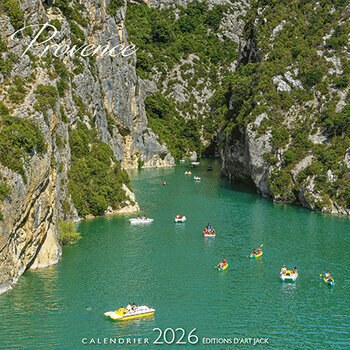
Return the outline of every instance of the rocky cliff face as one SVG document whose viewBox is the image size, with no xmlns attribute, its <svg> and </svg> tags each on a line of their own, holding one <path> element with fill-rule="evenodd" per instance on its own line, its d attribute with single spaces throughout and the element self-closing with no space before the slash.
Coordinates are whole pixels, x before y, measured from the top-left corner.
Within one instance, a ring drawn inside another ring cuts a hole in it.
<svg viewBox="0 0 350 350">
<path fill-rule="evenodd" d="M 231 84 L 225 91 L 228 112 L 225 116 L 225 125 L 218 136 L 221 153 L 223 173 L 233 180 L 251 181 L 262 195 L 278 202 L 299 204 L 313 210 L 336 214 L 350 214 L 349 187 L 349 164 L 347 156 L 349 152 L 348 128 L 349 112 L 349 75 L 350 71 L 349 38 L 349 4 L 341 3 L 333 4 L 325 1 L 297 7 L 281 2 L 266 3 L 264 7 L 255 7 L 245 19 L 246 26 L 243 35 L 238 64 L 238 72 L 232 77 Z M 315 18 L 310 21 L 306 20 L 308 12 Z M 299 35 L 302 27 L 304 36 Z M 293 12 L 293 20 L 288 14 Z M 251 86 L 244 86 L 245 82 Z"/>
<path fill-rule="evenodd" d="M 227 1 L 223 0 L 189 1 L 145 0 L 147 5 L 163 14 L 158 16 L 150 11 L 143 11 L 148 17 L 158 19 L 160 26 L 145 25 L 157 33 L 155 37 L 147 33 L 151 46 L 135 33 L 135 26 L 130 26 L 130 35 L 138 41 L 150 60 L 155 63 L 151 69 L 144 64 L 139 71 L 153 81 L 162 95 L 174 102 L 174 106 L 183 118 L 198 121 L 202 146 L 215 145 L 223 161 L 222 168 L 223 174 L 234 180 L 250 181 L 255 185 L 259 193 L 277 202 L 300 204 L 310 209 L 324 212 L 349 214 L 350 202 L 348 121 L 350 117 L 349 81 L 350 77 L 349 34 L 349 3 L 341 1 L 311 1 L 307 3 L 282 1 Z M 155 47 L 162 56 L 159 61 L 150 49 Z M 231 47 L 231 52 L 221 49 L 221 42 L 225 47 Z M 179 57 L 174 59 L 173 51 L 180 52 Z M 172 24 L 161 24 L 163 20 Z M 188 39 L 192 45 L 186 45 Z M 206 28 L 201 33 L 200 27 Z"/>
<path fill-rule="evenodd" d="M 120 162 L 123 167 L 157 167 L 174 165 L 174 160 L 165 146 L 147 126 L 147 118 L 144 107 L 144 100 L 148 92 L 147 84 L 137 77 L 135 70 L 135 53 L 128 57 L 108 57 L 84 58 L 78 55 L 55 58 L 51 49 L 41 57 L 44 46 L 32 47 L 23 57 L 22 54 L 33 38 L 37 29 L 35 25 L 51 22 L 58 30 L 58 34 L 50 43 L 73 45 L 91 44 L 117 46 L 128 46 L 128 37 L 125 28 L 125 6 L 113 6 L 116 2 L 92 0 L 84 1 L 52 1 L 30 0 L 22 1 L 10 0 L 0 7 L 0 110 L 3 118 L 6 110 L 13 116 L 33 121 L 38 125 L 47 145 L 47 149 L 42 155 L 34 151 L 23 159 L 24 174 L 20 175 L 5 164 L 0 165 L 1 183 L 9 189 L 0 203 L 1 216 L 0 225 L 0 293 L 9 289 L 26 269 L 43 267 L 58 261 L 61 249 L 57 241 L 57 223 L 59 219 L 77 219 L 78 215 L 67 188 L 69 182 L 67 174 L 71 166 L 70 132 L 82 122 L 89 129 L 96 129 L 97 137 L 112 149 L 115 160 Z M 33 27 L 12 38 L 11 34 L 24 25 Z M 124 202 L 134 210 L 138 209 L 135 197 Z M 45 40 L 51 33 L 43 33 L 41 40 Z M 123 186 L 128 197 L 133 197 L 127 188 Z M 125 207 L 120 210 L 126 212 Z"/>
</svg>

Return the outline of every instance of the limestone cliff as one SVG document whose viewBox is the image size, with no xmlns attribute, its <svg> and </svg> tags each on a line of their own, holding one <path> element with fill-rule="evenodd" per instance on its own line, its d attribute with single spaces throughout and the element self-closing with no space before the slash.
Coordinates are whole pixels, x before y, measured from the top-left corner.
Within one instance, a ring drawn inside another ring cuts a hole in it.
<svg viewBox="0 0 350 350">
<path fill-rule="evenodd" d="M 349 138 L 350 102 L 350 58 L 349 54 L 350 16 L 349 2 L 343 1 L 273 1 L 239 0 L 235 1 L 215 0 L 202 1 L 176 0 L 145 0 L 148 10 L 143 4 L 129 6 L 129 36 L 141 46 L 138 55 L 138 72 L 154 82 L 160 93 L 149 103 L 160 115 L 165 97 L 178 113 L 177 120 L 191 120 L 194 129 L 198 127 L 201 144 L 194 149 L 202 153 L 205 146 L 210 154 L 220 153 L 222 160 L 222 173 L 232 179 L 252 182 L 261 194 L 277 202 L 299 204 L 316 211 L 350 214 Z M 155 115 L 150 119 L 161 132 L 159 125 L 162 121 Z M 136 21 L 139 13 L 144 15 L 144 21 Z M 143 10 L 135 8 L 144 6 Z"/>
<path fill-rule="evenodd" d="M 266 3 L 264 7 L 257 3 L 246 16 L 237 70 L 224 90 L 225 100 L 222 105 L 227 107 L 224 125 L 218 136 L 223 174 L 234 180 L 248 181 L 253 183 L 262 195 L 277 202 L 298 204 L 313 210 L 336 214 L 350 214 L 350 193 L 348 152 L 350 145 L 348 123 L 350 115 L 349 82 L 350 73 L 349 36 L 350 31 L 349 24 L 350 8 L 348 3 L 312 2 L 308 5 L 286 3 L 282 2 Z"/>
<path fill-rule="evenodd" d="M 146 167 L 173 166 L 174 160 L 167 148 L 148 127 L 144 104 L 147 87 L 135 72 L 136 54 L 126 57 L 120 55 L 85 58 L 78 54 L 56 58 L 52 48 L 41 57 L 44 46 L 33 46 L 26 54 L 22 54 L 36 34 L 39 25 L 48 22 L 57 28 L 59 34 L 49 42 L 68 46 L 90 44 L 126 47 L 129 40 L 125 28 L 125 4 L 107 0 L 103 2 L 97 0 L 79 1 L 9 0 L 0 5 L 0 112 L 5 119 L 5 114 L 36 122 L 46 142 L 46 151 L 41 153 L 34 150 L 22 157 L 17 163 L 23 163 L 23 175 L 16 172 L 7 164 L 0 164 L 0 181 L 6 190 L 0 199 L 0 293 L 9 289 L 26 269 L 43 267 L 58 261 L 61 251 L 57 238 L 57 224 L 59 219 L 78 219 L 78 214 L 67 187 L 69 183 L 68 173 L 71 167 L 70 133 L 83 123 L 89 130 L 96 130 L 96 137 L 108 145 L 113 152 L 114 162 L 120 162 L 123 167 L 136 167 L 142 165 Z M 122 188 L 127 199 L 120 203 L 119 210 L 124 213 L 129 209 L 138 210 L 133 194 L 124 184 Z M 23 25 L 32 27 L 13 37 L 10 36 Z M 52 32 L 46 30 L 38 40 L 44 41 Z M 106 214 L 115 212 L 113 208 L 107 207 Z"/>
</svg>

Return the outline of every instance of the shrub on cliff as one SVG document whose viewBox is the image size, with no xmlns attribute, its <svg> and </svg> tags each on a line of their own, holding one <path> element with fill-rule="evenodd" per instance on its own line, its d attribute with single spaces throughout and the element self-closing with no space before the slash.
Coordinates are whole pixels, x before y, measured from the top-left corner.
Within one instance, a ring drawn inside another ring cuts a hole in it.
<svg viewBox="0 0 350 350">
<path fill-rule="evenodd" d="M 149 125 L 152 129 L 166 144 L 172 155 L 177 158 L 181 157 L 190 151 L 194 150 L 199 154 L 201 150 L 198 120 L 190 120 L 186 121 L 179 113 L 176 109 L 173 101 L 164 97 L 161 93 L 156 93 L 156 94 L 148 97 L 145 101 L 145 106 L 148 117 Z"/>
<path fill-rule="evenodd" d="M 112 16 L 115 16 L 120 7 L 124 5 L 124 0 L 111 0 L 107 8 L 108 13 Z"/>
<path fill-rule="evenodd" d="M 61 245 L 66 245 L 75 243 L 78 240 L 82 238 L 76 227 L 72 221 L 67 222 L 59 220 L 58 231 L 58 235 L 57 237 L 60 244 Z"/>
<path fill-rule="evenodd" d="M 47 147 L 45 140 L 38 126 L 33 122 L 27 119 L 23 119 L 6 115 L 8 116 L 2 116 L 0 127 L 0 161 L 3 165 L 20 174 L 25 178 L 24 166 L 23 161 L 35 152 L 42 154 L 46 151 Z"/>
<path fill-rule="evenodd" d="M 56 88 L 54 86 L 48 85 L 39 84 L 37 88 L 34 93 L 35 93 L 37 101 L 38 101 L 34 106 L 35 110 L 43 112 L 44 114 L 46 113 L 48 109 L 53 109 L 56 103 L 58 96 L 58 92 Z"/>
<path fill-rule="evenodd" d="M 0 200 L 3 200 L 11 191 L 10 187 L 8 187 L 5 183 L 1 182 L 0 183 Z"/>
<path fill-rule="evenodd" d="M 10 19 L 10 21 L 15 30 L 17 30 L 23 27 L 24 19 L 24 15 L 17 0 L 5 0 L 3 4 L 3 6 L 8 15 Z"/>
</svg>

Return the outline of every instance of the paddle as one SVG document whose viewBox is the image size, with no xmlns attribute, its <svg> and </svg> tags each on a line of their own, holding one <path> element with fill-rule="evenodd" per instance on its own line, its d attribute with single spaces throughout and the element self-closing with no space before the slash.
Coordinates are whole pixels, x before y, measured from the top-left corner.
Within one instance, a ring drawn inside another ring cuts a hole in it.
<svg viewBox="0 0 350 350">
<path fill-rule="evenodd" d="M 262 247 L 263 245 L 262 243 L 257 249 Z M 247 258 L 250 258 L 252 254 L 251 253 L 248 257 L 247 255 Z"/>
</svg>

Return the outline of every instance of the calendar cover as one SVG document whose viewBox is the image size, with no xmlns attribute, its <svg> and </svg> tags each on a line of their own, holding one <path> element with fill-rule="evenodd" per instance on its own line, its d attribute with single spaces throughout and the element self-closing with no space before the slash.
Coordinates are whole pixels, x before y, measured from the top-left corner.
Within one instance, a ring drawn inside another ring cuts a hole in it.
<svg viewBox="0 0 350 350">
<path fill-rule="evenodd" d="M 348 349 L 350 345 L 349 277 L 350 181 L 350 2 L 343 0 L 0 0 L 0 349 L 165 349 L 169 348 L 218 349 Z"/>
</svg>

